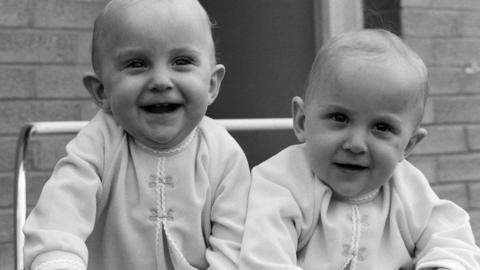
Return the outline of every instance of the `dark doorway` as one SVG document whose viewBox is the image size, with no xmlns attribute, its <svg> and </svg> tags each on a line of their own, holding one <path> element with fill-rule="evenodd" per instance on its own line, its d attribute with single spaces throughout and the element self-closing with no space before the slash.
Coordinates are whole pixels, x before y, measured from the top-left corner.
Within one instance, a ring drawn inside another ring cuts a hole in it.
<svg viewBox="0 0 480 270">
<path fill-rule="evenodd" d="M 220 94 L 216 102 L 209 108 L 208 115 L 214 118 L 257 118 L 290 117 L 290 106 L 291 98 L 302 93 L 306 78 L 315 53 L 313 18 L 313 0 L 229 0 L 213 1 L 203 0 L 202 3 L 217 26 L 214 31 L 215 36 L 219 62 L 225 65 L 227 71 Z M 252 167 L 277 152 L 286 146 L 297 142 L 293 132 L 289 131 L 261 132 L 237 132 L 233 134 L 245 151 Z"/>
</svg>

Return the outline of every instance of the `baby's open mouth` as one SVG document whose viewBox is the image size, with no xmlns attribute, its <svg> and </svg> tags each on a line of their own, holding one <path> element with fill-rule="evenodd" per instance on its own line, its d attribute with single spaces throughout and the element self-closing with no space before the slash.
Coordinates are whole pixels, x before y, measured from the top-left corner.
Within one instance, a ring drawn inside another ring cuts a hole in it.
<svg viewBox="0 0 480 270">
<path fill-rule="evenodd" d="M 143 106 L 142 107 L 144 110 L 150 113 L 167 113 L 172 112 L 178 109 L 181 105 L 176 103 L 160 103 L 158 104 L 154 104 Z"/>
<path fill-rule="evenodd" d="M 358 165 L 354 164 L 340 163 L 335 163 L 336 166 L 343 169 L 350 170 L 363 170 L 369 168 L 366 166 Z"/>
</svg>

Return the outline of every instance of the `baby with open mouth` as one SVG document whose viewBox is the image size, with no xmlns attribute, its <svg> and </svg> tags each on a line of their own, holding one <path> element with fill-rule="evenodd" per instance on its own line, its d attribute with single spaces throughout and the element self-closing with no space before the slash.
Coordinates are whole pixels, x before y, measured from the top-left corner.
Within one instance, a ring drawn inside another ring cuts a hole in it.
<svg viewBox="0 0 480 270">
<path fill-rule="evenodd" d="M 92 43 L 92 59 L 93 71 L 86 74 L 83 81 L 93 100 L 101 109 L 67 146 L 67 156 L 59 161 L 51 177 L 45 185 L 41 197 L 25 223 L 25 269 L 86 269 L 90 270 L 149 269 L 198 269 L 237 270 L 250 184 L 250 171 L 244 152 L 230 134 L 214 120 L 204 114 L 217 97 L 226 68 L 216 62 L 210 19 L 198 0 L 113 0 L 108 3 L 95 22 Z"/>
</svg>

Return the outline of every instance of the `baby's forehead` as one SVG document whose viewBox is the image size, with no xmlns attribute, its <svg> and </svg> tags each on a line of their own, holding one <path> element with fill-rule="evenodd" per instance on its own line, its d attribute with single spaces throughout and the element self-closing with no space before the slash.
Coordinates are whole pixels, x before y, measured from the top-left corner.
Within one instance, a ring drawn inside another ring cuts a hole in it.
<svg viewBox="0 0 480 270">
<path fill-rule="evenodd" d="M 342 89 L 348 81 L 348 87 L 353 87 L 360 91 L 368 90 L 370 86 L 380 90 L 377 94 L 387 93 L 392 91 L 415 100 L 414 104 L 425 98 L 427 84 L 427 80 L 417 69 L 407 62 L 396 59 L 385 59 L 367 58 L 347 56 L 344 55 L 324 66 L 323 71 L 319 71 L 315 74 L 310 82 L 310 86 L 307 90 L 307 99 L 312 99 L 321 98 L 326 91 L 331 93 Z M 367 87 L 361 87 L 362 85 Z"/>
<path fill-rule="evenodd" d="M 381 59 L 377 58 L 371 59 L 344 57 L 344 60 L 339 62 L 334 69 L 334 83 L 337 83 L 346 77 L 354 78 L 359 84 L 363 81 L 370 81 L 373 85 L 381 83 L 382 84 L 381 88 L 385 89 L 385 91 L 397 89 L 396 91 L 407 93 L 412 96 L 416 96 L 422 93 L 427 79 L 413 64 L 406 60 L 396 57 L 391 58 L 389 57 Z M 395 87 L 401 85 L 405 87 Z"/>
<path fill-rule="evenodd" d="M 142 9 L 147 10 L 155 8 L 155 10 L 160 9 L 164 10 L 168 12 L 175 9 L 180 10 L 184 13 L 188 14 L 193 19 L 197 16 L 204 20 L 210 26 L 210 21 L 206 12 L 198 1 L 199 0 L 111 0 L 105 7 L 99 17 L 101 22 L 116 21 L 121 20 L 123 15 L 128 12 L 137 12 L 137 10 Z"/>
<path fill-rule="evenodd" d="M 97 33 L 97 40 L 101 43 L 108 43 L 110 38 L 114 38 L 113 42 L 116 42 L 115 38 L 119 36 L 124 38 L 126 33 L 124 28 L 129 29 L 133 27 L 131 22 L 141 22 L 150 25 L 169 23 L 182 24 L 187 23 L 187 25 L 196 24 L 195 29 L 205 37 L 212 39 L 211 24 L 207 13 L 197 0 L 112 0 L 105 8 L 104 12 L 99 16 L 95 24 Z M 164 27 L 157 27 L 157 29 L 167 29 Z M 144 31 L 139 31 L 133 30 L 138 33 Z"/>
<path fill-rule="evenodd" d="M 100 14 L 95 22 L 93 34 L 92 47 L 92 63 L 96 72 L 100 72 L 101 64 L 107 54 L 112 51 L 111 48 L 120 45 L 119 40 L 124 40 L 128 42 L 129 39 L 142 40 L 144 38 L 138 36 L 146 34 L 150 37 L 164 36 L 162 31 L 167 31 L 165 35 L 172 35 L 165 29 L 173 29 L 169 23 L 173 23 L 189 29 L 195 29 L 193 34 L 188 34 L 189 38 L 185 40 L 197 41 L 208 46 L 208 53 L 212 63 L 216 63 L 215 52 L 210 20 L 207 13 L 197 0 L 113 0 L 106 6 L 104 11 Z M 143 24 L 147 24 L 154 27 L 143 27 Z M 161 27 L 164 23 L 169 25 Z M 150 40 L 150 38 L 146 38 L 145 41 Z"/>
<path fill-rule="evenodd" d="M 417 80 L 425 80 L 426 78 L 422 72 L 420 72 L 418 65 L 407 59 L 391 53 L 387 53 L 380 55 L 358 55 L 340 54 L 335 57 L 336 59 L 332 60 L 330 67 L 337 73 L 340 73 L 344 70 L 353 67 L 357 67 L 358 73 L 367 70 L 382 70 L 391 74 L 400 77 L 405 76 L 405 77 Z M 380 74 L 372 74 L 375 75 L 382 75 Z"/>
<path fill-rule="evenodd" d="M 383 54 L 367 54 L 337 53 L 322 63 L 318 63 L 314 68 L 313 77 L 311 83 L 319 85 L 331 85 L 336 83 L 347 73 L 356 77 L 360 80 L 366 80 L 365 76 L 374 78 L 382 76 L 384 79 L 388 74 L 392 82 L 407 81 L 420 86 L 415 90 L 420 90 L 421 86 L 425 85 L 428 79 L 427 73 L 418 63 L 414 62 L 407 58 L 388 52 Z"/>
</svg>

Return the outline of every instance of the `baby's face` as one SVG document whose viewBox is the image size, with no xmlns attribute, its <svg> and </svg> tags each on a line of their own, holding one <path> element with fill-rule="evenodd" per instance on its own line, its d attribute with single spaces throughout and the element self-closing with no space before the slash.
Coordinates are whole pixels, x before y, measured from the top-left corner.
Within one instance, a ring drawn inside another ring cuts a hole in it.
<svg viewBox="0 0 480 270">
<path fill-rule="evenodd" d="M 188 135 L 204 116 L 208 106 L 215 99 L 224 71 L 223 66 L 214 64 L 213 47 L 209 25 L 195 1 L 185 0 L 167 1 L 143 0 L 124 5 L 112 6 L 105 23 L 109 30 L 101 42 L 99 51 L 101 55 L 99 76 L 104 88 L 106 97 L 106 106 L 118 123 L 132 136 L 143 144 L 156 149 L 166 149 L 178 144 Z"/>
<path fill-rule="evenodd" d="M 369 61 L 344 61 L 334 73 L 336 78 L 315 90 L 312 101 L 305 108 L 302 99 L 294 99 L 294 120 L 304 126 L 297 134 L 300 140 L 306 142 L 308 159 L 312 169 L 318 178 L 331 187 L 335 194 L 346 197 L 356 197 L 375 190 L 385 183 L 391 176 L 395 167 L 424 135 L 423 130 L 416 127 L 420 111 L 417 107 L 423 105 L 423 101 L 419 97 L 419 81 L 413 73 L 401 67 L 380 66 Z"/>
</svg>

